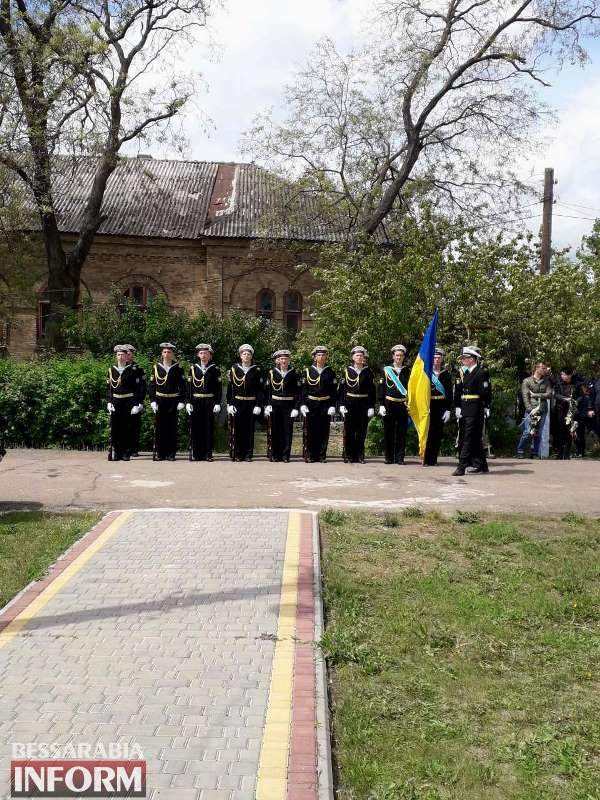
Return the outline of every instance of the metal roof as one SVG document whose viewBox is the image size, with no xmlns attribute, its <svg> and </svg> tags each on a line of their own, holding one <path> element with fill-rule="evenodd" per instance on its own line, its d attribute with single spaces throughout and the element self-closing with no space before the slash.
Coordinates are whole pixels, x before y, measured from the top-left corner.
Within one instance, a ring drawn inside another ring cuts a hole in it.
<svg viewBox="0 0 600 800">
<path fill-rule="evenodd" d="M 277 238 L 316 241 L 333 241 L 345 238 L 341 225 L 337 231 L 320 217 L 317 204 L 311 197 L 296 193 L 291 186 L 255 164 L 245 164 L 166 160 L 144 158 L 121 158 L 115 170 L 109 178 L 102 207 L 102 215 L 106 218 L 98 230 L 98 234 L 196 240 L 206 237 L 245 238 Z M 53 179 L 54 198 L 60 229 L 67 234 L 80 231 L 86 201 L 93 181 L 97 162 L 91 158 L 73 161 L 60 158 L 60 167 Z"/>
</svg>

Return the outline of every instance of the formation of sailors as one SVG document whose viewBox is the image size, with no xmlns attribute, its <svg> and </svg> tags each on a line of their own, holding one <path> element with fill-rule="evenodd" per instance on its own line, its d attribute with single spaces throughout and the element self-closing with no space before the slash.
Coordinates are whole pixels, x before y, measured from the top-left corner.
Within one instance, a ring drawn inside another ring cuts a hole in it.
<svg viewBox="0 0 600 800">
<path fill-rule="evenodd" d="M 225 374 L 230 458 L 234 461 L 253 460 L 255 421 L 262 416 L 266 422 L 268 459 L 275 462 L 290 462 L 294 420 L 301 419 L 305 462 L 326 462 L 331 422 L 339 414 L 343 422 L 343 461 L 364 464 L 368 421 L 377 414 L 383 419 L 385 463 L 404 465 L 409 416 L 408 405 L 409 368 L 405 363 L 407 348 L 400 343 L 391 348 L 391 362 L 376 375 L 367 364 L 368 354 L 364 346 L 351 349 L 350 362 L 338 379 L 328 362 L 328 347 L 318 346 L 312 350 L 313 364 L 299 372 L 290 364 L 291 352 L 283 348 L 273 353 L 274 366 L 265 374 L 254 361 L 254 349 L 249 343 L 239 346 L 239 360 Z M 212 359 L 214 350 L 208 342 L 196 345 L 197 360 L 186 374 L 175 357 L 175 344 L 162 342 L 160 359 L 153 366 L 149 382 L 135 359 L 135 348 L 128 344 L 115 346 L 116 363 L 109 368 L 107 405 L 111 421 L 110 460 L 128 460 L 139 452 L 140 422 L 146 394 L 154 417 L 154 460 L 175 460 L 178 441 L 178 414 L 186 409 L 190 424 L 190 461 L 213 461 L 215 418 L 221 411 L 223 375 Z M 444 350 L 435 349 L 432 377 L 429 432 L 423 466 L 436 465 L 445 425 L 449 422 L 453 407 L 459 424 L 459 463 L 454 475 L 488 471 L 482 439 L 485 420 L 490 414 L 491 386 L 488 372 L 480 363 L 481 355 L 476 348 L 466 347 L 462 350 L 460 375 L 453 386 L 451 373 L 444 365 Z"/>
</svg>

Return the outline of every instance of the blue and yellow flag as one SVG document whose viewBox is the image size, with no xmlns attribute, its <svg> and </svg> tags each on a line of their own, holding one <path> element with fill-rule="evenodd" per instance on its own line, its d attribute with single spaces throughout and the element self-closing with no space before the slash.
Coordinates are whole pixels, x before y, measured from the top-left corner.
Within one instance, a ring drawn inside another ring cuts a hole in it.
<svg viewBox="0 0 600 800">
<path fill-rule="evenodd" d="M 412 368 L 408 384 L 408 409 L 418 434 L 419 442 L 419 454 L 423 459 L 426 446 L 429 428 L 431 389 L 431 379 L 436 341 L 438 317 L 438 311 L 436 307 L 434 315 L 426 331 L 417 357 Z"/>
</svg>

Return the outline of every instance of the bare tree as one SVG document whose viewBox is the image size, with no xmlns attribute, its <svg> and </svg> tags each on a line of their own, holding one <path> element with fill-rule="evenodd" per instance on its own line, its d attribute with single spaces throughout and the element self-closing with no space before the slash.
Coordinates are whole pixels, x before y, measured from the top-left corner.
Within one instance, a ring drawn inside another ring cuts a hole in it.
<svg viewBox="0 0 600 800">
<path fill-rule="evenodd" d="M 59 322 L 65 307 L 75 307 L 79 300 L 81 271 L 103 218 L 102 205 L 107 182 L 116 167 L 121 147 L 134 140 L 142 140 L 163 131 L 194 93 L 192 77 L 178 74 L 170 60 L 196 27 L 205 27 L 212 0 L 29 0 L 0 0 L 0 163 L 17 175 L 30 191 L 39 220 L 47 257 L 50 321 Z M 94 156 L 95 174 L 85 205 L 81 227 L 72 248 L 67 249 L 60 234 L 55 205 L 52 176 L 65 157 Z M 57 324 L 50 325 L 56 336 Z"/>
<path fill-rule="evenodd" d="M 470 214 L 477 210 L 485 220 L 506 219 L 497 210 L 497 199 L 502 198 L 509 217 L 522 208 L 522 188 L 514 168 L 530 147 L 532 135 L 549 113 L 541 97 L 549 71 L 559 69 L 565 58 L 586 60 L 583 38 L 599 33 L 600 5 L 592 0 L 411 0 L 377 0 L 364 47 L 347 55 L 340 54 L 331 40 L 321 41 L 286 93 L 287 118 L 281 124 L 270 114 L 263 115 L 247 135 L 244 147 L 258 159 L 283 172 L 286 164 L 295 163 L 294 178 L 302 193 L 321 198 L 350 231 L 373 235 L 407 209 L 414 194 L 427 194 L 438 203 L 446 203 Z"/>
</svg>

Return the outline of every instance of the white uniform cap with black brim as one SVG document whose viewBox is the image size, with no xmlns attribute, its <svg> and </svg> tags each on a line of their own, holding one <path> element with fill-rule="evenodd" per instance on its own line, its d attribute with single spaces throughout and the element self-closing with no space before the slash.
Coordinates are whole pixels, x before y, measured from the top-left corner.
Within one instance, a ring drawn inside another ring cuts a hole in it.
<svg viewBox="0 0 600 800">
<path fill-rule="evenodd" d="M 195 350 L 197 351 L 206 350 L 210 352 L 211 354 L 214 352 L 212 346 L 209 344 L 205 343 L 201 343 L 196 346 Z"/>
<path fill-rule="evenodd" d="M 405 355 L 407 353 L 407 349 L 404 345 L 400 344 L 395 344 L 391 349 L 391 353 L 393 354 L 398 351 L 402 351 Z"/>
<path fill-rule="evenodd" d="M 254 355 L 254 348 L 249 344 L 246 343 L 241 345 L 238 349 L 238 353 L 240 354 L 244 351 L 250 352 L 251 355 Z"/>
<path fill-rule="evenodd" d="M 272 359 L 276 359 L 283 356 L 290 357 L 291 357 L 291 351 L 284 349 L 283 349 L 275 351 L 272 355 Z"/>
<path fill-rule="evenodd" d="M 368 352 L 365 347 L 359 346 L 355 346 L 351 351 L 351 356 L 355 355 L 355 354 L 359 353 L 365 356 L 366 357 L 368 356 Z"/>
<path fill-rule="evenodd" d="M 481 354 L 479 350 L 474 347 L 466 346 L 462 348 L 461 356 L 470 356 L 480 360 Z"/>
<path fill-rule="evenodd" d="M 175 352 L 176 348 L 177 347 L 173 344 L 169 342 L 162 342 L 164 343 L 160 343 L 159 347 L 161 350 L 164 349 L 170 349 Z"/>
<path fill-rule="evenodd" d="M 327 354 L 329 349 L 325 346 L 317 346 L 312 349 L 311 355 L 314 356 L 318 354 Z"/>
</svg>

